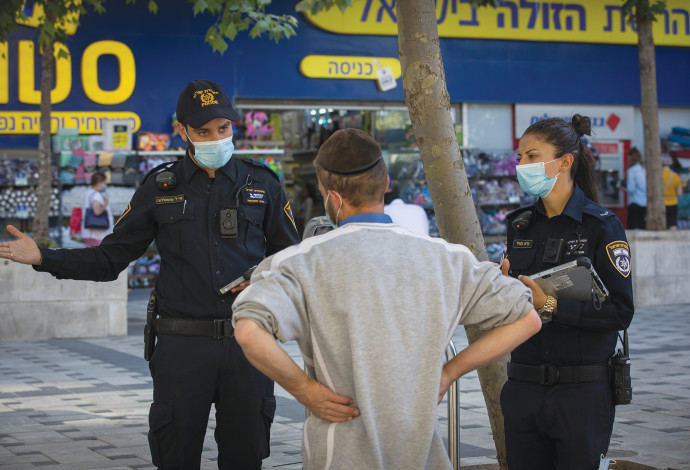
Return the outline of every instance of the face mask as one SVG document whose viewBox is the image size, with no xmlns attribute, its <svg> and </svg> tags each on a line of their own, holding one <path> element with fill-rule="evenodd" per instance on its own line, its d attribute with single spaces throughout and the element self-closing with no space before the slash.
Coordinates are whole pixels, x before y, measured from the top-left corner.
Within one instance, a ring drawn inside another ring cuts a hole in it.
<svg viewBox="0 0 690 470">
<path fill-rule="evenodd" d="M 198 164 L 207 169 L 217 169 L 223 167 L 230 159 L 234 150 L 234 145 L 232 140 L 232 136 L 218 141 L 199 142 L 195 143 L 189 137 L 185 128 L 185 133 L 188 139 L 194 146 L 194 158 Z"/>
<path fill-rule="evenodd" d="M 105 194 L 107 190 L 107 186 L 102 189 L 98 191 L 103 194 L 104 192 Z"/>
<path fill-rule="evenodd" d="M 552 190 L 555 185 L 557 178 L 560 174 L 560 172 L 551 179 L 546 175 L 544 162 L 539 162 L 530 164 L 520 165 L 516 167 L 518 181 L 521 188 L 529 195 L 541 197 L 546 197 Z M 558 160 L 556 159 L 545 163 L 550 163 Z"/>
<path fill-rule="evenodd" d="M 334 222 L 331 217 L 329 213 L 327 205 L 330 195 L 330 193 L 328 193 L 325 201 L 324 202 L 324 207 L 326 214 L 326 216 L 331 224 L 337 227 L 338 225 L 339 214 L 342 207 L 342 197 L 341 200 L 341 204 L 339 208 L 338 209 L 336 216 L 336 221 Z"/>
</svg>

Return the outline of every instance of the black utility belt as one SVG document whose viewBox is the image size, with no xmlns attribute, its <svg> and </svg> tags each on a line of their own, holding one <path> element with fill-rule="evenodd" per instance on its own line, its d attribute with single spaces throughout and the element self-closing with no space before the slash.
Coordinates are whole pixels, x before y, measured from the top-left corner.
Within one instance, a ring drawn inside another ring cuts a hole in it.
<svg viewBox="0 0 690 470">
<path fill-rule="evenodd" d="M 159 335 L 176 335 L 199 336 L 209 337 L 216 339 L 233 338 L 234 332 L 230 318 L 226 318 L 211 320 L 199 320 L 166 318 L 158 318 L 153 320 L 153 325 L 155 332 Z"/>
<path fill-rule="evenodd" d="M 570 366 L 558 367 L 551 365 L 541 365 L 537 366 L 518 364 L 509 362 L 507 365 L 507 374 L 509 378 L 544 385 L 554 385 L 559 383 L 610 382 L 610 368 L 607 366 Z"/>
</svg>

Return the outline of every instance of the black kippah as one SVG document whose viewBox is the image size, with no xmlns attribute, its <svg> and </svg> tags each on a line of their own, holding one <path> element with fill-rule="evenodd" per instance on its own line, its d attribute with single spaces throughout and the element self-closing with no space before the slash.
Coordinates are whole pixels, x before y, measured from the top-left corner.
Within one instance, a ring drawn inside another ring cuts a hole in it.
<svg viewBox="0 0 690 470">
<path fill-rule="evenodd" d="M 364 167 L 359 168 L 345 171 L 332 169 L 322 165 L 323 168 L 329 172 L 332 173 L 343 176 L 348 176 L 355 175 L 367 172 L 379 163 L 383 156 L 379 156 L 374 162 Z"/>
<path fill-rule="evenodd" d="M 359 129 L 349 128 L 336 131 L 322 144 L 315 159 L 315 163 L 328 172 L 342 176 L 350 176 L 364 173 L 374 168 L 382 159 L 382 151 L 380 145 L 367 133 Z"/>
</svg>

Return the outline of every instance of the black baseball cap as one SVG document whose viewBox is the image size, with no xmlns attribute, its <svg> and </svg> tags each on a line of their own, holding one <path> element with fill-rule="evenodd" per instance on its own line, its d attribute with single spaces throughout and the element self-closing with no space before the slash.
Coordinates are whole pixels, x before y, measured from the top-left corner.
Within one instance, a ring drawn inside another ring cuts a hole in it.
<svg viewBox="0 0 690 470">
<path fill-rule="evenodd" d="M 219 85 L 213 82 L 205 80 L 194 80 L 188 84 L 179 96 L 176 111 L 178 121 L 183 124 L 188 124 L 194 128 L 198 128 L 215 118 L 226 118 L 232 121 L 240 121 L 240 114 L 232 107 L 231 101 Z"/>
</svg>

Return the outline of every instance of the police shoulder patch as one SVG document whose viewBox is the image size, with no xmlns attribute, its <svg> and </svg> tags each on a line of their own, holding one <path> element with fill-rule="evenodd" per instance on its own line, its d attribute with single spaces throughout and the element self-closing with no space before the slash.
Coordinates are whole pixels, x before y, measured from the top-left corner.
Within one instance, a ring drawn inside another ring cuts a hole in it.
<svg viewBox="0 0 690 470">
<path fill-rule="evenodd" d="M 297 231 L 296 225 L 294 219 L 294 218 L 289 201 L 288 201 L 283 208 L 284 212 L 292 224 L 296 231 Z"/>
<path fill-rule="evenodd" d="M 611 262 L 614 267 L 622 276 L 627 278 L 630 274 L 631 270 L 631 261 L 628 243 L 624 241 L 616 241 L 609 243 L 606 247 L 606 251 Z"/>
</svg>

